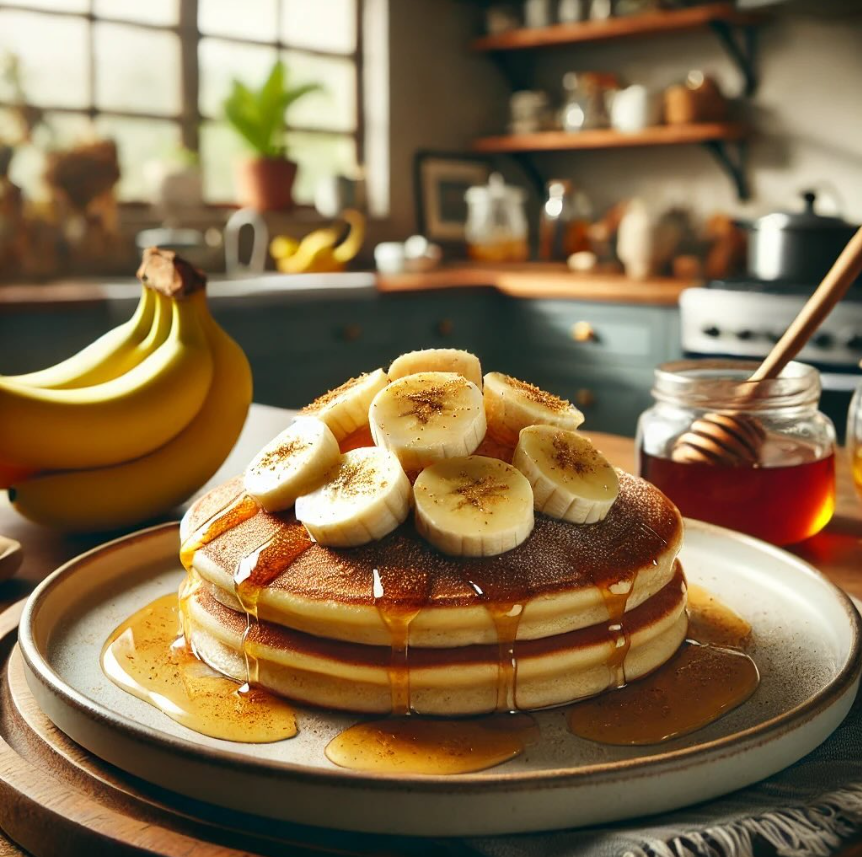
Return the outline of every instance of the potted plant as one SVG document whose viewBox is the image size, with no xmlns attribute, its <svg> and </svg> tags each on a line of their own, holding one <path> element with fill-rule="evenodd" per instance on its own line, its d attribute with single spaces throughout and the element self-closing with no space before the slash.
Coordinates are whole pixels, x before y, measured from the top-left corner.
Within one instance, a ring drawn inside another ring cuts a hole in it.
<svg viewBox="0 0 862 857">
<path fill-rule="evenodd" d="M 277 61 L 261 87 L 256 92 L 238 80 L 233 80 L 231 93 L 223 104 L 225 116 L 234 129 L 256 153 L 256 157 L 239 162 L 237 172 L 237 191 L 240 204 L 260 211 L 289 209 L 293 206 L 292 191 L 298 165 L 287 157 L 286 130 L 286 112 L 291 105 L 306 94 L 323 89 L 318 83 L 308 83 L 292 87 L 287 85 L 287 71 L 282 61 Z"/>
</svg>

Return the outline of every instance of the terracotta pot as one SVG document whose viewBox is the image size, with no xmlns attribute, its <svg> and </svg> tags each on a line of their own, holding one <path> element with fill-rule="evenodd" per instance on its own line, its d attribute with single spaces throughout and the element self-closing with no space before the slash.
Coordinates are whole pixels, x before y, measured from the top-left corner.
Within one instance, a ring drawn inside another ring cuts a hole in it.
<svg viewBox="0 0 862 857">
<path fill-rule="evenodd" d="M 287 210 L 293 207 L 292 189 L 297 171 L 297 163 L 286 159 L 272 158 L 257 158 L 240 161 L 236 166 L 236 181 L 238 202 L 243 207 L 249 207 L 259 211 L 280 210 Z"/>
</svg>

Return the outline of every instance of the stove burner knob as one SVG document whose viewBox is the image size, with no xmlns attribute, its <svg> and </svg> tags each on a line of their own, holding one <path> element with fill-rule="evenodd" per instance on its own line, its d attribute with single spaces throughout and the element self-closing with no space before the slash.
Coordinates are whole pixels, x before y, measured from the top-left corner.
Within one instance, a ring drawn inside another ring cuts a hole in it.
<svg viewBox="0 0 862 857">
<path fill-rule="evenodd" d="M 825 349 L 831 348 L 834 344 L 834 338 L 832 334 L 824 332 L 814 336 L 812 339 L 812 343 L 816 348 Z"/>
<path fill-rule="evenodd" d="M 846 344 L 849 349 L 857 351 L 862 351 L 862 334 L 855 334 L 849 338 Z"/>
<path fill-rule="evenodd" d="M 715 325 L 704 328 L 702 331 L 703 334 L 709 337 L 714 338 L 720 336 L 721 331 Z"/>
<path fill-rule="evenodd" d="M 742 341 L 746 341 L 750 340 L 754 338 L 754 334 L 752 331 L 745 329 L 736 332 L 736 338 Z"/>
</svg>

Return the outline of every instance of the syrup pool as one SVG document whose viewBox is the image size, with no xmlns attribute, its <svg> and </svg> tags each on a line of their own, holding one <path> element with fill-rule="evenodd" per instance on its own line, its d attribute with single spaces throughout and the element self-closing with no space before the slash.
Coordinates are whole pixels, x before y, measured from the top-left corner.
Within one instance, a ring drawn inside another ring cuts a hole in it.
<svg viewBox="0 0 862 857">
<path fill-rule="evenodd" d="M 289 702 L 258 688 L 242 686 L 214 671 L 198 659 L 177 633 L 179 622 L 179 599 L 174 593 L 157 599 L 132 615 L 111 634 L 102 651 L 101 663 L 104 673 L 119 687 L 154 706 L 172 719 L 196 732 L 215 738 L 247 743 L 270 743 L 293 737 L 297 732 L 295 712 Z"/>
</svg>

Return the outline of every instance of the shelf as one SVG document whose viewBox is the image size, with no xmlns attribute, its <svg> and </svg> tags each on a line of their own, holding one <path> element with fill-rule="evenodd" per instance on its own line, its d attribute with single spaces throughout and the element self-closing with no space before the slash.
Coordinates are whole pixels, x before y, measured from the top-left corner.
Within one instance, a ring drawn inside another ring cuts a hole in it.
<svg viewBox="0 0 862 857">
<path fill-rule="evenodd" d="M 682 290 L 700 285 L 700 281 L 658 277 L 641 280 L 633 280 L 621 274 L 609 273 L 574 273 L 564 263 L 535 263 L 489 265 L 467 263 L 446 265 L 426 273 L 377 274 L 377 287 L 380 292 L 395 293 L 445 289 L 492 287 L 503 294 L 519 298 L 551 298 L 646 305 L 676 306 Z"/>
<path fill-rule="evenodd" d="M 666 125 L 650 127 L 636 133 L 625 133 L 609 129 L 601 129 L 576 132 L 554 131 L 487 137 L 477 139 L 472 146 L 475 151 L 487 154 L 594 149 L 693 144 L 721 141 L 740 141 L 748 135 L 748 127 L 740 123 L 701 123 L 688 125 Z"/>
<path fill-rule="evenodd" d="M 478 52 L 491 52 L 521 50 L 560 46 L 595 41 L 601 41 L 704 28 L 717 24 L 729 26 L 748 26 L 760 22 L 763 17 L 738 12 L 732 3 L 713 3 L 705 5 L 682 9 L 650 12 L 635 16 L 613 18 L 606 20 L 554 25 L 540 28 L 523 28 L 477 38 L 471 42 L 471 49 Z"/>
</svg>

